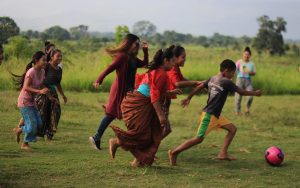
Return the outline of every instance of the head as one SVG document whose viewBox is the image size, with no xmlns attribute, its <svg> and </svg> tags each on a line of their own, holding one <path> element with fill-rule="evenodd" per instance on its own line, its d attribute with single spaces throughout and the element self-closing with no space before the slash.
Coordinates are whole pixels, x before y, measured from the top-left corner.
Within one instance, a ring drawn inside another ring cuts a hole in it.
<svg viewBox="0 0 300 188">
<path fill-rule="evenodd" d="M 50 54 L 51 59 L 50 62 L 51 62 L 55 65 L 57 66 L 57 65 L 61 63 L 62 59 L 62 54 L 60 50 L 59 49 L 55 49 L 51 51 Z"/>
<path fill-rule="evenodd" d="M 53 50 L 55 49 L 55 45 L 49 42 L 50 41 L 45 41 L 45 53 L 48 54 Z"/>
<path fill-rule="evenodd" d="M 164 50 L 161 49 L 157 51 L 153 59 L 150 63 L 148 68 L 150 69 L 148 70 L 153 70 L 159 68 L 159 67 L 163 67 L 165 71 L 171 70 L 175 63 L 175 61 L 176 59 L 172 50 L 172 48 L 168 48 Z"/>
<path fill-rule="evenodd" d="M 244 49 L 243 54 L 243 59 L 246 63 L 247 62 L 250 60 L 251 55 L 251 51 L 249 47 L 248 46 Z"/>
<path fill-rule="evenodd" d="M 220 65 L 220 71 L 224 77 L 229 78 L 227 79 L 232 79 L 234 77 L 236 69 L 236 65 L 235 64 L 232 60 L 228 59 L 225 59 Z"/>
<path fill-rule="evenodd" d="M 140 46 L 140 38 L 133 34 L 127 34 L 122 40 L 118 46 L 116 48 L 112 49 L 106 49 L 107 53 L 111 55 L 115 55 L 116 53 L 123 52 L 129 54 L 131 56 L 137 56 Z"/>
<path fill-rule="evenodd" d="M 13 77 L 13 79 L 18 89 L 22 89 L 27 71 L 31 68 L 34 67 L 38 69 L 42 69 L 44 66 L 46 62 L 46 58 L 45 53 L 41 51 L 37 51 L 32 57 L 31 62 L 27 64 L 24 72 L 21 76 L 11 73 Z"/>
<path fill-rule="evenodd" d="M 1 65 L 4 58 L 3 53 L 3 48 L 1 44 L 0 45 L 0 65 Z"/>
<path fill-rule="evenodd" d="M 182 67 L 184 66 L 186 58 L 186 54 L 185 50 L 182 46 L 178 45 L 171 45 L 173 46 L 168 47 L 172 49 L 176 60 L 175 61 L 175 65 Z"/>
</svg>

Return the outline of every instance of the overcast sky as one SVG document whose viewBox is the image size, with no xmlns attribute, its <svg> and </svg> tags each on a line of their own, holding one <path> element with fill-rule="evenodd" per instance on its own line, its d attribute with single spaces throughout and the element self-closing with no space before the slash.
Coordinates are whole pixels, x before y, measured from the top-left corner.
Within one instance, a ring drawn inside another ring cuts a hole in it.
<svg viewBox="0 0 300 188">
<path fill-rule="evenodd" d="M 283 17 L 287 24 L 287 32 L 283 34 L 285 39 L 300 39 L 300 0 L 45 0 L 0 0 L 0 16 L 8 16 L 13 18 L 22 31 L 30 29 L 41 31 L 52 26 L 57 25 L 68 28 L 82 24 L 89 26 L 89 31 L 112 32 L 117 25 L 126 25 L 131 29 L 134 23 L 141 20 L 146 20 L 152 22 L 160 33 L 166 30 L 174 30 L 181 33 L 189 33 L 195 35 L 200 35 L 211 36 L 217 32 L 224 35 L 239 36 L 245 35 L 250 36 L 255 36 L 258 30 L 258 25 L 257 18 L 263 15 L 268 15 L 273 21 L 278 17 Z"/>
</svg>

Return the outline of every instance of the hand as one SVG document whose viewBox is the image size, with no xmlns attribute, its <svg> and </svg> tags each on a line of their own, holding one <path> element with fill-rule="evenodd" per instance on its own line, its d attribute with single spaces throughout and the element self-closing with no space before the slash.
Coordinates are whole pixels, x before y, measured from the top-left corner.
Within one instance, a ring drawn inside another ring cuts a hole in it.
<svg viewBox="0 0 300 188">
<path fill-rule="evenodd" d="M 49 90 L 48 88 L 44 88 L 40 90 L 39 89 L 39 94 L 47 94 Z"/>
<path fill-rule="evenodd" d="M 148 42 L 144 41 L 141 42 L 141 47 L 144 49 L 148 49 Z"/>
<path fill-rule="evenodd" d="M 190 102 L 190 99 L 187 98 L 181 101 L 181 106 L 184 107 L 188 106 Z"/>
<path fill-rule="evenodd" d="M 100 88 L 100 84 L 96 82 L 94 83 L 93 84 L 93 85 L 95 89 L 99 89 Z"/>
<path fill-rule="evenodd" d="M 178 89 L 175 89 L 169 92 L 171 93 L 169 94 L 174 95 L 181 95 L 183 93 L 182 90 Z"/>
<path fill-rule="evenodd" d="M 195 86 L 198 86 L 204 82 L 205 81 L 195 81 Z"/>
<path fill-rule="evenodd" d="M 163 127 L 166 123 L 167 125 L 168 121 L 164 115 L 162 115 L 158 117 L 161 125 Z"/>
<path fill-rule="evenodd" d="M 63 96 L 64 103 L 66 104 L 67 102 L 67 97 L 65 96 Z"/>
<path fill-rule="evenodd" d="M 255 96 L 261 96 L 262 94 L 263 93 L 259 90 L 256 90 L 255 92 Z"/>
</svg>

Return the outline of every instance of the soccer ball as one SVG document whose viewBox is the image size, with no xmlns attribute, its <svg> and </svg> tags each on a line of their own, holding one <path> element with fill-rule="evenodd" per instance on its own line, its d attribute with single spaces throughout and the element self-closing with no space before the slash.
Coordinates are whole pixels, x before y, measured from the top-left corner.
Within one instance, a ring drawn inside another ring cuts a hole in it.
<svg viewBox="0 0 300 188">
<path fill-rule="evenodd" d="M 284 155 L 283 151 L 279 148 L 275 146 L 271 146 L 273 147 L 269 147 L 265 152 L 265 158 L 268 163 L 273 166 L 278 166 L 282 163 L 284 159 Z"/>
</svg>

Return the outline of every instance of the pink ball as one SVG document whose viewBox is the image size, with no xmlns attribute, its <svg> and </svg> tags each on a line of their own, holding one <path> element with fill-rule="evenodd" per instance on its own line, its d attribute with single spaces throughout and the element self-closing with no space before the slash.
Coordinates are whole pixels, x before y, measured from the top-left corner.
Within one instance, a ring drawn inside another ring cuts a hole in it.
<svg viewBox="0 0 300 188">
<path fill-rule="evenodd" d="M 268 163 L 273 166 L 278 166 L 282 163 L 284 159 L 284 155 L 283 151 L 279 148 L 275 146 L 271 146 L 273 147 L 269 147 L 265 152 L 265 158 Z"/>
</svg>

